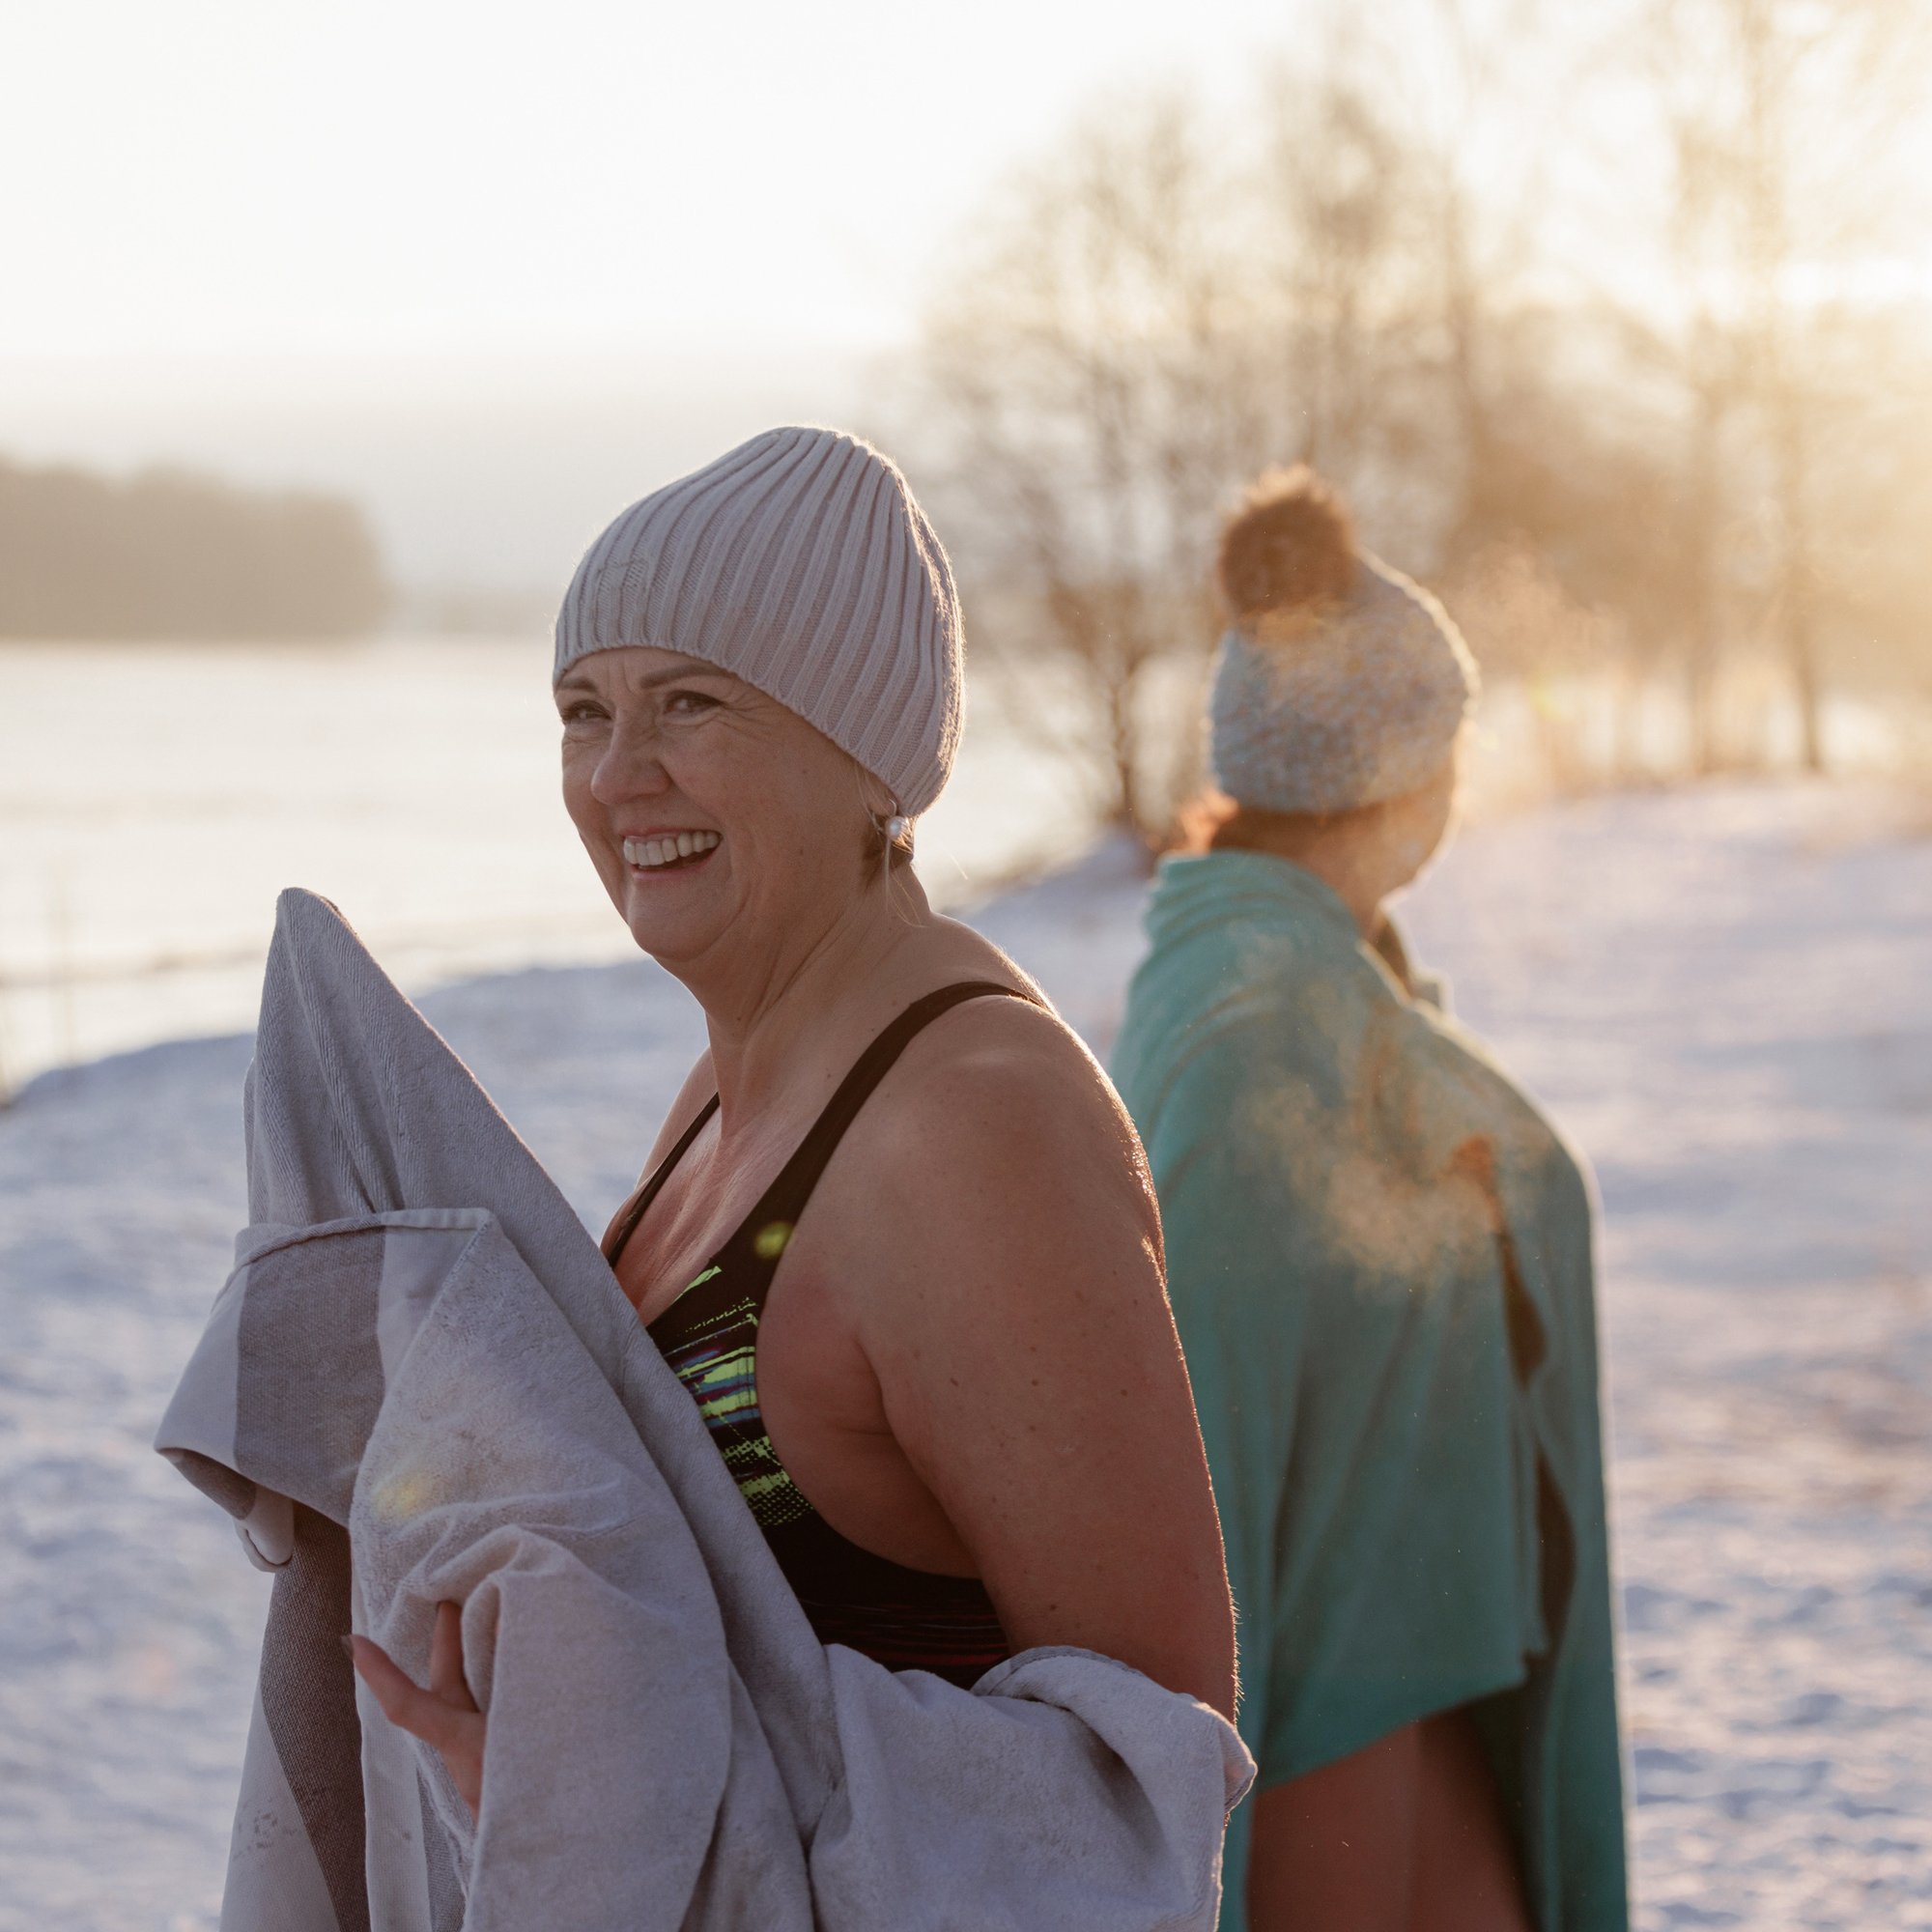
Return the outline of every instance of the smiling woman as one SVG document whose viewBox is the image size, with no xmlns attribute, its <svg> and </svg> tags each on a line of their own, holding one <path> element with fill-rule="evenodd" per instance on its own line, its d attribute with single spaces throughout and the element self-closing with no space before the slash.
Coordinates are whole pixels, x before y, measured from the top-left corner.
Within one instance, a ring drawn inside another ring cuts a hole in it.
<svg viewBox="0 0 1932 1932">
<path fill-rule="evenodd" d="M 909 865 L 911 821 L 945 785 L 960 737 L 960 617 L 946 556 L 895 466 L 863 442 L 828 430 L 773 430 L 626 511 L 584 557 L 559 617 L 555 677 L 565 802 L 599 876 L 637 943 L 679 978 L 703 1006 L 709 1037 L 605 1244 L 619 1283 L 691 1396 L 815 1631 L 896 1669 L 923 1669 L 967 1687 L 1011 1653 L 1045 1644 L 1095 1650 L 1231 1714 L 1235 1695 L 1231 1606 L 1207 1466 L 1162 1278 L 1158 1221 L 1138 1143 L 1104 1075 L 1025 976 L 988 941 L 932 912 Z M 447 1657 L 422 1691 L 364 1642 L 358 1662 L 393 1718 L 441 1748 L 468 1789 L 483 1751 L 483 1724 Z"/>
<path fill-rule="evenodd" d="M 767 897 L 795 895 L 817 904 L 849 892 L 853 854 L 865 858 L 862 882 L 879 872 L 896 805 L 881 781 L 777 700 L 725 670 L 675 651 L 640 646 L 598 652 L 579 660 L 558 683 L 565 802 L 602 880 L 639 947 L 674 970 L 692 946 L 745 908 L 732 895 L 755 887 Z"/>
</svg>

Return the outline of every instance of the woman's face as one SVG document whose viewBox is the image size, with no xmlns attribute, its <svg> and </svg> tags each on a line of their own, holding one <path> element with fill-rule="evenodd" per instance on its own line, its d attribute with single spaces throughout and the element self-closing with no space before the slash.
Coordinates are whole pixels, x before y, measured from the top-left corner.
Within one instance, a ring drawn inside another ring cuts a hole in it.
<svg viewBox="0 0 1932 1932">
<path fill-rule="evenodd" d="M 572 666 L 554 693 L 562 723 L 562 787 L 567 809 L 614 905 L 640 948 L 671 968 L 698 964 L 724 944 L 762 951 L 757 941 L 820 930 L 864 889 L 858 855 L 870 812 L 892 810 L 883 788 L 820 732 L 772 698 L 727 672 L 669 650 L 640 646 L 596 652 Z"/>
</svg>

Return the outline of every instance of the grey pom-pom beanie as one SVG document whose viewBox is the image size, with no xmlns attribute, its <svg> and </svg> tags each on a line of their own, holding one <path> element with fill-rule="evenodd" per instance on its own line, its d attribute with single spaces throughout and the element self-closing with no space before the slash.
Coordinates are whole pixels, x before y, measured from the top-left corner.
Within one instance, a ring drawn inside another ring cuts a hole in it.
<svg viewBox="0 0 1932 1932">
<path fill-rule="evenodd" d="M 1420 789 L 1442 768 L 1479 691 L 1476 666 L 1456 627 L 1436 600 L 1406 577 L 1365 554 L 1358 556 L 1353 585 L 1338 607 L 1277 644 L 1233 629 L 1223 640 L 1210 699 L 1211 757 L 1219 788 L 1243 806 L 1286 813 L 1329 813 L 1391 800 Z"/>
<path fill-rule="evenodd" d="M 687 654 L 730 671 L 807 720 L 890 787 L 899 812 L 914 816 L 935 801 L 952 771 L 963 724 L 962 626 L 958 596 L 945 553 L 897 467 L 861 439 L 827 428 L 789 426 L 765 431 L 709 465 L 649 495 L 618 517 L 587 551 L 563 600 L 556 626 L 554 682 L 576 661 L 601 650 L 645 644 Z"/>
</svg>

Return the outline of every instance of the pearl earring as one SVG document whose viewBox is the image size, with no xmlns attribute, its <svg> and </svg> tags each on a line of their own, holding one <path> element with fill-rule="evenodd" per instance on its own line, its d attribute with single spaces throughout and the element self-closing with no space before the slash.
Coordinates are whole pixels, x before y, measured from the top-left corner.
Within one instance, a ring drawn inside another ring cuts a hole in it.
<svg viewBox="0 0 1932 1932">
<path fill-rule="evenodd" d="M 883 835 L 880 850 L 881 875 L 890 890 L 895 851 L 900 839 L 910 831 L 911 820 L 895 809 L 889 816 L 877 816 L 874 821 Z"/>
</svg>

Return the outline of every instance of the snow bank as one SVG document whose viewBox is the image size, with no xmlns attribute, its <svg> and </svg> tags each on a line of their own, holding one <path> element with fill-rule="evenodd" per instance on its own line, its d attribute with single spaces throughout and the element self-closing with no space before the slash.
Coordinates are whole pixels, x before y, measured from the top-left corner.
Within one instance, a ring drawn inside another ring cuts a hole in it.
<svg viewBox="0 0 1932 1932">
<path fill-rule="evenodd" d="M 1580 804 L 1468 834 L 1409 908 L 1424 955 L 1449 972 L 1463 1014 L 1492 1039 L 1596 1161 L 1604 1191 L 1617 1547 L 1624 1583 L 1641 1924 L 1932 1928 L 1932 846 L 1886 837 L 1860 800 L 1821 789 L 1729 788 Z M 179 1042 L 43 1078 L 0 1122 L 0 1932 L 195 1932 L 213 1926 L 266 1582 L 240 1560 L 227 1528 L 146 1447 L 242 1219 L 238 1099 L 245 1040 Z M 592 1221 L 624 1192 L 700 1036 L 694 1009 L 664 974 L 643 963 L 524 973 L 445 989 L 423 1003 Z M 1139 941 L 1132 859 L 1108 846 L 1069 870 L 992 904 L 980 918 L 1103 1050 Z"/>
</svg>

